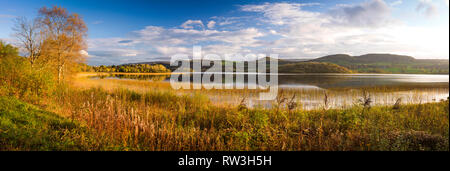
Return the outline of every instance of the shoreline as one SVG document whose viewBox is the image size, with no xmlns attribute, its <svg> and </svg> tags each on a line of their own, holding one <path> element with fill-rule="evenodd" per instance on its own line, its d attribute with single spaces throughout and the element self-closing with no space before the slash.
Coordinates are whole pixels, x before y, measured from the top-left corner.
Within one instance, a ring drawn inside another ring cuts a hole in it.
<svg viewBox="0 0 450 171">
<path fill-rule="evenodd" d="M 113 74 L 120 75 L 169 75 L 176 74 L 174 73 L 130 73 L 114 72 L 80 72 L 75 75 L 78 77 L 94 76 L 109 75 Z M 179 73 L 175 73 L 177 74 L 179 74 Z"/>
<path fill-rule="evenodd" d="M 276 73 L 279 75 L 449 75 L 449 73 L 445 74 L 441 74 L 417 73 Z M 89 76 L 98 75 L 108 75 L 112 74 L 123 75 L 163 75 L 182 74 L 194 74 L 205 73 L 203 72 L 178 72 L 158 73 L 137 73 L 117 72 L 80 72 L 76 74 L 79 75 L 85 75 Z M 232 74 L 230 73 L 237 74 L 262 74 L 257 72 L 253 73 L 243 72 L 222 72 L 222 74 Z M 218 73 L 216 72 L 211 72 L 214 73 Z"/>
</svg>

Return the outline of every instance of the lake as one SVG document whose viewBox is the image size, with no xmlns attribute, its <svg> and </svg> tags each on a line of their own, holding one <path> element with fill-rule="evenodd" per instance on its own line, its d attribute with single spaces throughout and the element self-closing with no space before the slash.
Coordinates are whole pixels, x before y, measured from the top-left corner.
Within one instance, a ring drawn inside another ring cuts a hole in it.
<svg viewBox="0 0 450 171">
<path fill-rule="evenodd" d="M 300 103 L 302 108 L 306 109 L 329 108 L 345 108 L 357 104 L 362 97 L 364 92 L 369 93 L 374 105 L 392 105 L 399 100 L 404 104 L 433 102 L 447 99 L 449 95 L 449 75 L 402 74 L 278 74 L 279 95 L 287 99 Z M 273 107 L 275 101 L 262 101 L 258 100 L 258 92 L 244 90 L 230 92 L 226 90 L 202 91 L 214 102 L 221 102 L 221 105 L 227 104 L 232 105 L 240 104 L 244 99 L 246 105 L 252 107 L 259 106 L 267 108 Z M 102 76 L 92 76 L 91 79 L 96 79 L 100 80 L 105 79 L 134 80 L 139 80 L 153 82 L 169 82 L 171 75 L 149 75 L 111 74 Z M 246 84 L 249 73 L 224 73 L 235 76 L 241 74 L 246 78 L 242 81 L 235 82 L 235 84 Z M 193 73 L 197 75 L 202 73 Z"/>
</svg>

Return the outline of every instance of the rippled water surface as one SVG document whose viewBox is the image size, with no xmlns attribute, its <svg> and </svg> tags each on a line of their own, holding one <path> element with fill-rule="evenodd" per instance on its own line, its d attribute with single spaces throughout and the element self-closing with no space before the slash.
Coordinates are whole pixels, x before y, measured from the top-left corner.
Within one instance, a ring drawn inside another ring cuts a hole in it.
<svg viewBox="0 0 450 171">
<path fill-rule="evenodd" d="M 280 96 L 299 103 L 302 108 L 307 109 L 312 109 L 324 107 L 336 108 L 349 106 L 357 104 L 362 97 L 364 91 L 368 92 L 374 105 L 391 105 L 400 99 L 401 103 L 421 103 L 437 101 L 445 99 L 449 96 L 449 75 L 425 75 L 403 74 L 278 74 L 278 84 L 280 88 Z M 245 102 L 248 106 L 259 106 L 271 108 L 277 101 L 262 101 L 258 100 L 258 93 L 245 91 L 230 93 L 221 93 L 219 89 L 213 93 L 208 95 L 213 102 L 219 102 L 222 104 L 240 104 L 244 98 Z M 170 81 L 170 75 L 126 75 L 114 74 L 114 75 L 90 77 L 93 79 L 135 79 L 154 82 L 166 82 Z M 223 74 L 225 79 L 225 75 L 233 75 L 234 79 L 238 75 L 244 75 L 244 81 L 234 81 L 233 84 L 242 84 L 247 85 L 247 79 L 250 74 L 240 73 Z M 174 75 L 171 77 L 180 77 L 180 75 Z"/>
</svg>

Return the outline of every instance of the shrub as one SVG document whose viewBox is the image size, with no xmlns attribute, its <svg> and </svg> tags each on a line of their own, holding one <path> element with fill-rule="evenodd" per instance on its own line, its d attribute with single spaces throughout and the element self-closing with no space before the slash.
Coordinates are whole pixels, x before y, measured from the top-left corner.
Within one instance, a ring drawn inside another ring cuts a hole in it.
<svg viewBox="0 0 450 171">
<path fill-rule="evenodd" d="M 10 45 L 6 45 L 0 41 L 0 78 L 1 82 L 0 87 L 0 95 L 13 96 L 29 101 L 33 101 L 35 102 L 40 100 L 44 97 L 50 96 L 55 86 L 54 75 L 46 67 L 36 68 L 31 67 L 30 63 L 26 58 L 18 56 L 18 49 Z"/>
</svg>

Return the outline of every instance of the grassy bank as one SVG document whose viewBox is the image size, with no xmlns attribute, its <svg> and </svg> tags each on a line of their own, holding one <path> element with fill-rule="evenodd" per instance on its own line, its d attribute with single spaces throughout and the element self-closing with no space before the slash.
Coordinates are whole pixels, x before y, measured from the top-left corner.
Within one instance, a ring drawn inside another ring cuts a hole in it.
<svg viewBox="0 0 450 171">
<path fill-rule="evenodd" d="M 319 151 L 338 150 L 342 151 L 355 150 L 359 151 L 386 150 L 408 151 L 413 150 L 449 150 L 449 121 L 448 102 L 414 105 L 404 105 L 395 110 L 392 106 L 366 108 L 359 106 L 343 110 L 316 110 L 310 111 L 296 110 L 290 111 L 283 108 L 267 110 L 259 109 L 248 109 L 244 106 L 228 107 L 214 107 L 203 95 L 180 96 L 167 92 L 149 92 L 144 94 L 122 89 L 111 92 L 100 89 L 91 89 L 69 93 L 60 97 L 57 104 L 60 108 L 56 111 L 63 115 L 57 115 L 11 98 L 0 97 L 1 128 L 1 150 L 158 150 L 290 150 Z"/>
<path fill-rule="evenodd" d="M 54 113 L 42 110 L 37 107 L 20 101 L 14 98 L 0 96 L 0 150 L 81 150 L 95 149 L 95 145 L 91 142 L 95 140 L 91 138 L 87 127 L 83 126 L 77 122 L 73 122 L 70 120 Z"/>
<path fill-rule="evenodd" d="M 9 97 L 0 97 L 0 150 L 149 150 L 154 151 L 177 150 L 268 150 L 301 151 L 410 151 L 428 150 L 449 151 L 449 112 L 448 101 L 434 103 L 391 106 L 377 106 L 367 107 L 357 104 L 345 109 L 330 109 L 302 110 L 300 101 L 295 109 L 289 111 L 286 104 L 270 109 L 248 108 L 245 103 L 240 105 L 218 105 L 209 100 L 210 95 L 221 91 L 198 91 L 187 93 L 170 92 L 168 83 L 154 83 L 146 81 L 110 79 L 107 83 L 97 84 L 96 80 L 78 81 L 76 87 L 63 87 L 56 90 L 55 95 L 45 100 L 45 110 Z"/>
<path fill-rule="evenodd" d="M 315 110 L 307 111 L 299 109 L 290 111 L 284 108 L 264 109 L 247 109 L 245 105 L 224 107 L 219 107 L 212 105 L 208 98 L 200 94 L 188 95 L 177 95 L 170 92 L 153 91 L 145 93 L 138 93 L 125 89 L 116 89 L 112 91 L 108 91 L 101 89 L 79 90 L 67 90 L 66 95 L 57 100 L 60 109 L 59 113 L 65 113 L 67 118 L 72 118 L 85 124 L 91 131 L 95 132 L 95 138 L 113 144 L 115 150 L 244 150 L 264 150 L 327 151 L 331 150 L 346 151 L 354 150 L 359 151 L 374 151 L 387 150 L 391 151 L 430 150 L 449 151 L 449 114 L 448 101 L 426 104 L 391 106 L 365 108 L 358 105 L 348 109 Z"/>
</svg>

